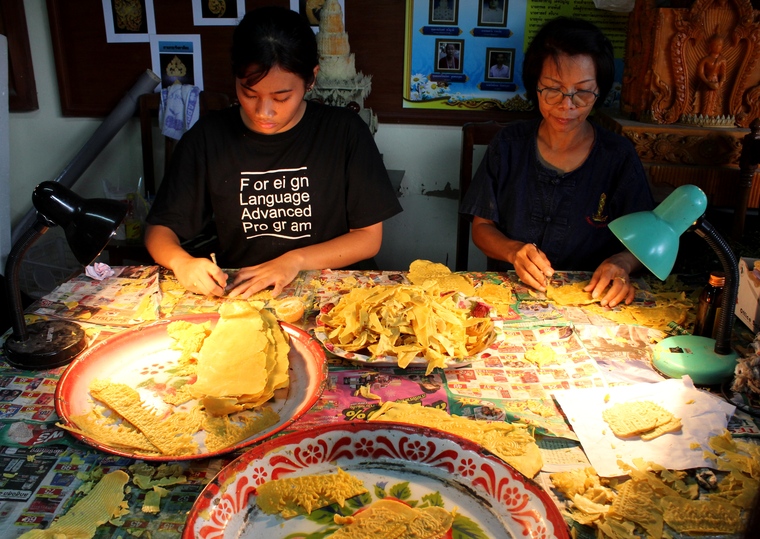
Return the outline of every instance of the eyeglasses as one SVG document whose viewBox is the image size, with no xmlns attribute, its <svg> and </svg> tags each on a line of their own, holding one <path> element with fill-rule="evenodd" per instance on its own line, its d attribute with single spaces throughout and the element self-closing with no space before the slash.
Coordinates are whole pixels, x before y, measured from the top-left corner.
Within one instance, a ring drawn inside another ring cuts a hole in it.
<svg viewBox="0 0 760 539">
<path fill-rule="evenodd" d="M 537 92 L 541 94 L 546 104 L 551 105 L 555 105 L 561 102 L 565 97 L 569 97 L 574 105 L 578 107 L 585 107 L 593 104 L 600 94 L 587 90 L 581 90 L 571 93 L 563 93 L 560 89 L 547 87 L 548 88 L 537 88 Z"/>
</svg>

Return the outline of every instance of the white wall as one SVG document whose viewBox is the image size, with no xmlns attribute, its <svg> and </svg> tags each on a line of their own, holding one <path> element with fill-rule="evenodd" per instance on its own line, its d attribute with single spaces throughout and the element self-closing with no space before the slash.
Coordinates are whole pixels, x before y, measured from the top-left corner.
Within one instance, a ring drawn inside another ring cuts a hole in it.
<svg viewBox="0 0 760 539">
<path fill-rule="evenodd" d="M 380 124 L 374 139 L 383 155 L 385 164 L 388 169 L 406 170 L 401 189 L 403 194 L 423 194 L 427 192 L 443 190 L 448 183 L 454 189 L 458 188 L 459 176 L 459 159 L 461 140 L 461 127 L 385 124 Z"/>
<path fill-rule="evenodd" d="M 39 182 L 56 178 L 99 126 L 103 119 L 73 118 L 62 117 L 45 0 L 24 0 L 26 12 L 39 106 L 38 111 L 10 114 L 10 193 L 12 222 L 17 222 L 31 207 L 31 192 Z M 406 171 L 401 190 L 404 196 L 443 190 L 448 183 L 455 189 L 458 185 L 460 127 L 381 124 L 375 137 L 388 169 L 402 169 Z M 84 196 L 102 196 L 102 181 L 106 179 L 126 185 L 134 185 L 141 174 L 141 160 L 138 122 L 134 119 L 120 131 L 74 186 L 74 190 Z M 393 258 L 394 247 L 420 241 L 428 245 L 442 245 L 429 254 L 442 263 L 447 256 L 452 265 L 454 240 L 449 231 L 427 230 L 430 221 L 424 212 L 437 210 L 435 204 L 424 204 L 420 215 L 405 215 L 404 233 L 397 237 L 386 234 L 384 248 L 386 259 Z M 397 269 L 403 269 L 407 257 L 393 262 Z M 454 223 L 457 216 L 444 216 L 444 221 Z M 451 213 L 449 204 L 445 213 Z"/>
</svg>

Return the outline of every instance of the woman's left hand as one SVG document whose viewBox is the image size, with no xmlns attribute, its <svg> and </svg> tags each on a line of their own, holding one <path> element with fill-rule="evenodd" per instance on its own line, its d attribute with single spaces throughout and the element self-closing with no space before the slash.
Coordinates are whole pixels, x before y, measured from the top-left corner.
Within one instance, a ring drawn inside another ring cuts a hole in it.
<svg viewBox="0 0 760 539">
<path fill-rule="evenodd" d="M 604 306 L 614 307 L 623 301 L 627 305 L 633 302 L 635 291 L 630 279 L 631 263 L 636 260 L 628 251 L 612 256 L 601 263 L 594 273 L 589 283 L 583 290 L 592 293 L 592 297 L 596 299 L 601 297 L 600 304 Z"/>
<path fill-rule="evenodd" d="M 241 268 L 232 283 L 232 288 L 228 294 L 230 298 L 245 299 L 272 285 L 272 297 L 277 297 L 288 284 L 297 276 L 299 269 L 299 263 L 291 258 L 297 255 L 291 252 L 274 259 L 258 265 Z"/>
</svg>

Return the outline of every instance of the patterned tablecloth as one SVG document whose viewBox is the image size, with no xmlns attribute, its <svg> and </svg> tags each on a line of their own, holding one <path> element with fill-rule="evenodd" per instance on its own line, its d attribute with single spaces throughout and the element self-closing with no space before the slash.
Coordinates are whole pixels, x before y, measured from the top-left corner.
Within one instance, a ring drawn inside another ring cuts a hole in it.
<svg viewBox="0 0 760 539">
<path fill-rule="evenodd" d="M 437 369 L 426 376 L 424 369 L 402 369 L 353 363 L 328 353 L 330 377 L 326 390 L 313 408 L 292 426 L 299 430 L 327 423 L 362 421 L 380 405 L 378 400 L 361 396 L 359 386 L 366 386 L 383 401 L 404 401 L 447 409 L 451 414 L 480 419 L 518 421 L 534 425 L 545 466 L 537 480 L 548 490 L 547 473 L 589 465 L 584 453 L 552 396 L 559 393 L 663 380 L 650 366 L 651 345 L 670 333 L 685 331 L 690 321 L 660 329 L 618 324 L 605 316 L 576 307 L 559 307 L 521 286 L 512 274 L 470 273 L 474 283 L 511 281 L 516 296 L 512 310 L 493 319 L 497 338 L 476 360 L 457 368 Z M 175 538 L 181 534 L 186 516 L 204 485 L 236 455 L 158 465 L 109 455 L 79 443 L 56 425 L 54 398 L 56 384 L 65 367 L 43 372 L 19 372 L 0 360 L 0 536 L 12 539 L 35 527 L 47 527 L 55 517 L 66 511 L 101 474 L 121 467 L 131 474 L 148 472 L 177 478 L 157 515 L 142 511 L 146 491 L 133 485 L 127 496 L 130 512 L 115 523 L 99 527 L 96 538 L 130 537 Z M 118 272 L 118 286 L 76 278 L 33 306 L 27 320 L 40 316 L 64 316 L 82 322 L 92 343 L 101 340 L 133 324 L 177 315 L 217 311 L 223 300 L 186 293 L 171 274 L 154 267 L 134 268 Z M 312 333 L 321 304 L 357 286 L 405 282 L 404 272 L 315 271 L 302 273 L 284 293 L 302 298 L 308 307 L 299 326 Z M 550 367 L 540 368 L 522 358 L 538 342 L 552 347 L 557 359 Z M 756 435 L 760 433 L 748 415 L 737 414 L 728 428 L 741 435 Z M 647 303 L 664 290 L 641 280 L 636 302 Z M 554 284 L 589 279 L 589 273 L 560 273 Z M 693 288 L 672 280 L 667 286 L 686 289 L 685 299 L 694 297 Z M 102 325 L 110 319 L 120 325 Z"/>
</svg>

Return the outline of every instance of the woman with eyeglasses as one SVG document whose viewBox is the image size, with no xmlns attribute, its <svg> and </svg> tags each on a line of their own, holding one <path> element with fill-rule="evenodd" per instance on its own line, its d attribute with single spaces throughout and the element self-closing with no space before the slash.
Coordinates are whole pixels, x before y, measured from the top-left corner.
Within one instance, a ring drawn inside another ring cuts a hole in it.
<svg viewBox="0 0 760 539">
<path fill-rule="evenodd" d="M 617 217 L 633 212 L 653 209 L 654 203 L 644 170 L 632 144 L 627 139 L 588 121 L 591 111 L 602 104 L 613 83 L 614 63 L 612 44 L 597 27 L 585 20 L 562 17 L 547 22 L 538 32 L 526 51 L 523 66 L 523 80 L 528 98 L 539 108 L 541 118 L 508 124 L 492 141 L 459 210 L 473 217 L 472 230 L 473 242 L 488 256 L 488 271 L 505 271 L 513 269 L 525 284 L 543 292 L 555 269 L 595 271 L 586 289 L 605 306 L 633 302 L 634 293 L 629 276 L 643 266 L 608 230 L 608 224 Z"/>
</svg>

